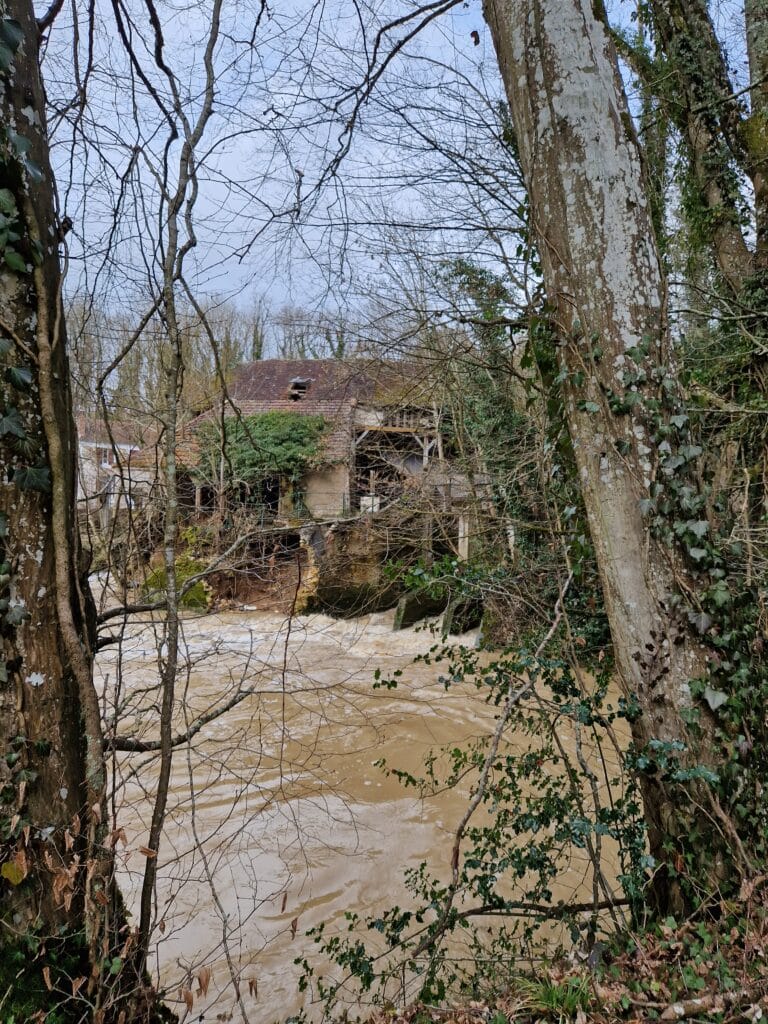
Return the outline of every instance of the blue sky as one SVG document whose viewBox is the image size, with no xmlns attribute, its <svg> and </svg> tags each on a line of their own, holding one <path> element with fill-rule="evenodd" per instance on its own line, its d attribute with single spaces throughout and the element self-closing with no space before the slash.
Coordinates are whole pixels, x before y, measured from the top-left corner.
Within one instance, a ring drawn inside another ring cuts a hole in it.
<svg viewBox="0 0 768 1024">
<path fill-rule="evenodd" d="M 459 5 L 426 28 L 394 61 L 359 114 L 352 145 L 337 173 L 316 196 L 312 190 L 336 151 L 352 106 L 349 86 L 361 82 L 376 25 L 417 6 L 399 1 L 354 4 L 346 1 L 275 3 L 251 39 L 260 6 L 256 0 L 225 0 L 221 38 L 216 48 L 216 111 L 198 151 L 200 188 L 194 215 L 198 243 L 189 260 L 189 283 L 200 298 L 213 293 L 245 305 L 262 296 L 274 307 L 286 304 L 354 310 L 376 295 L 427 287 L 430 270 L 461 252 L 514 274 L 525 268 L 517 258 L 520 191 L 511 163 L 499 141 L 495 105 L 502 94 L 492 47 L 477 0 Z M 61 209 L 76 222 L 69 245 L 69 288 L 92 288 L 109 307 L 143 309 L 154 278 L 163 235 L 159 183 L 166 145 L 171 184 L 180 143 L 169 144 L 165 117 L 130 67 L 107 0 L 96 0 L 92 65 L 84 108 L 74 103 L 78 65 L 82 80 L 87 62 L 88 28 L 79 4 L 63 9 L 50 40 L 44 70 L 52 106 L 65 112 L 51 121 Z M 188 112 L 199 108 L 203 50 L 213 0 L 159 2 L 165 42 L 165 59 L 176 75 Z M 713 3 L 713 15 L 729 46 L 735 81 L 745 82 L 740 3 Z M 135 17 L 134 47 L 148 78 L 164 103 L 169 103 L 167 84 L 152 60 L 152 45 L 143 5 L 126 0 Z M 630 26 L 636 0 L 613 0 L 613 18 Z"/>
</svg>

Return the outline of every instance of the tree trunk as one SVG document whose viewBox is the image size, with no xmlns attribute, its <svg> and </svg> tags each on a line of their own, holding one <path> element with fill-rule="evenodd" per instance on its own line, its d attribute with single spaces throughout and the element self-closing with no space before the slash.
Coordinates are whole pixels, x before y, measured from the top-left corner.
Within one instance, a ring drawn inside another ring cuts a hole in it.
<svg viewBox="0 0 768 1024">
<path fill-rule="evenodd" d="M 756 247 L 756 260 L 759 270 L 768 274 L 768 0 L 745 0 L 745 11 L 747 48 L 751 86 L 751 115 L 746 124 L 746 143 L 755 195 Z"/>
<path fill-rule="evenodd" d="M 97 1021 L 155 1019 L 155 994 L 131 968 L 130 939 L 106 835 L 106 774 L 99 703 L 92 677 L 95 612 L 85 578 L 75 504 L 77 441 L 72 413 L 59 255 L 60 235 L 48 149 L 43 88 L 38 65 L 39 30 L 30 0 L 9 0 L 0 9 L 0 71 L 3 116 L 0 128 L 0 210 L 10 228 L 0 252 L 0 331 L 4 368 L 0 414 L 3 475 L 0 490 L 0 640 L 0 750 L 0 865 L 2 972 L 5 1011 L 28 1020 L 36 1006 L 48 1012 L 77 991 L 80 1020 L 86 997 Z"/>
<path fill-rule="evenodd" d="M 63 877 L 88 851 L 87 835 L 101 816 L 105 780 L 98 703 L 90 675 L 93 616 L 80 583 L 80 554 L 75 517 L 76 438 L 70 399 L 58 253 L 58 236 L 45 131 L 44 100 L 37 62 L 38 31 L 30 4 L 17 0 L 9 4 L 3 23 L 22 37 L 3 85 L 3 144 L 0 185 L 19 240 L 7 243 L 0 285 L 0 327 L 6 343 L 2 438 L 4 475 L 0 500 L 5 526 L 5 561 L 9 563 L 3 598 L 9 602 L 1 627 L 5 668 L 2 702 L 2 748 L 18 752 L 19 760 L 1 763 L 6 788 L 3 835 L 13 823 L 2 860 L 26 861 L 26 882 L 5 886 L 5 900 L 24 920 L 24 925 L 53 929 L 83 920 L 84 889 L 75 872 L 65 885 Z"/>
<path fill-rule="evenodd" d="M 636 141 L 611 41 L 590 0 L 485 0 L 485 7 L 509 101 L 560 354 L 567 417 L 604 593 L 619 674 L 626 692 L 636 697 L 640 713 L 632 728 L 636 746 L 644 750 L 651 741 L 686 746 L 681 762 L 690 766 L 717 758 L 712 715 L 693 701 L 689 680 L 706 674 L 707 652 L 675 610 L 677 579 L 683 578 L 677 556 L 647 530 L 642 511 L 656 481 L 665 478 L 665 458 L 656 439 L 656 418 L 668 416 L 676 394 L 670 363 L 665 290 Z M 740 867 L 729 861 L 728 843 L 692 844 L 693 824 L 703 814 L 714 816 L 712 793 L 699 778 L 683 786 L 660 769 L 640 776 L 652 854 L 661 865 L 671 866 L 683 859 L 701 884 L 716 886 Z M 680 893 L 669 870 L 657 873 L 657 898 L 662 905 L 680 905 Z M 699 720 L 697 729 L 686 724 L 692 714 Z"/>
<path fill-rule="evenodd" d="M 733 294 L 738 296 L 753 271 L 754 258 L 744 239 L 738 181 L 734 168 L 734 161 L 745 167 L 748 162 L 741 122 L 741 103 L 735 99 L 725 60 L 710 17 L 706 0 L 656 0 L 650 6 L 660 45 L 667 59 L 667 70 L 672 86 L 666 90 L 668 111 L 688 144 L 692 171 L 707 217 L 713 252 L 721 275 Z"/>
</svg>

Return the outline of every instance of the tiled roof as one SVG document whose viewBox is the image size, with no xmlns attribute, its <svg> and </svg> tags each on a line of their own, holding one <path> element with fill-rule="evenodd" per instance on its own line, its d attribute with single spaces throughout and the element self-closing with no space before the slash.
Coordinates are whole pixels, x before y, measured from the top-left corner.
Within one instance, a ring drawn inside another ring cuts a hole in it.
<svg viewBox="0 0 768 1024">
<path fill-rule="evenodd" d="M 243 416 L 279 411 L 303 415 L 321 415 L 330 425 L 321 439 L 321 460 L 327 463 L 348 461 L 351 452 L 354 410 L 356 406 L 428 405 L 432 384 L 423 369 L 402 362 L 365 359 L 337 360 L 295 360 L 269 359 L 241 365 L 235 371 L 233 380 L 227 389 L 227 401 L 224 412 L 226 418 L 236 415 L 236 409 Z M 188 423 L 182 432 L 176 448 L 177 460 L 181 466 L 194 466 L 200 456 L 195 432 L 202 423 L 221 417 L 221 394 L 213 399 L 211 407 Z M 150 453 L 144 450 L 135 462 L 138 466 L 149 461 Z"/>
<path fill-rule="evenodd" d="M 363 400 L 373 394 L 375 377 L 369 372 L 369 364 L 355 361 L 325 360 L 293 360 L 271 359 L 244 364 L 237 368 L 233 381 L 228 390 L 232 401 L 239 406 L 246 402 L 262 405 L 267 404 L 270 410 L 279 407 L 281 403 L 287 403 L 297 411 L 300 404 L 309 413 L 319 404 L 335 403 L 339 408 L 352 399 Z M 292 381 L 308 382 L 304 397 L 298 400 L 290 399 Z"/>
<path fill-rule="evenodd" d="M 375 382 L 370 375 L 361 372 L 362 366 L 334 360 L 265 360 L 239 366 L 227 391 L 228 402 L 224 411 L 225 417 L 235 416 L 235 410 L 245 417 L 269 412 L 283 412 L 301 415 L 323 416 L 329 425 L 321 440 L 322 461 L 328 463 L 348 460 L 351 452 L 352 416 L 355 404 L 373 394 Z M 197 462 L 198 450 L 195 435 L 198 425 L 221 415 L 220 397 L 210 409 L 189 423 L 177 447 L 177 457 L 180 464 L 190 466 Z"/>
<path fill-rule="evenodd" d="M 78 412 L 75 416 L 78 438 L 82 442 L 91 443 L 107 446 L 111 444 L 110 432 L 116 445 L 129 445 L 133 447 L 140 447 L 154 442 L 157 436 L 157 427 L 143 424 L 135 419 L 126 419 L 117 415 L 109 418 L 109 430 L 103 418 Z"/>
<path fill-rule="evenodd" d="M 271 359 L 240 365 L 227 392 L 238 406 L 246 402 L 267 403 L 269 409 L 280 408 L 285 401 L 295 411 L 300 405 L 310 412 L 313 405 L 334 402 L 340 407 L 353 400 L 359 404 L 373 405 L 429 403 L 429 396 L 434 388 L 430 367 L 411 362 L 357 358 L 345 360 L 291 360 Z M 303 397 L 297 400 L 291 398 L 293 381 L 308 382 Z"/>
</svg>

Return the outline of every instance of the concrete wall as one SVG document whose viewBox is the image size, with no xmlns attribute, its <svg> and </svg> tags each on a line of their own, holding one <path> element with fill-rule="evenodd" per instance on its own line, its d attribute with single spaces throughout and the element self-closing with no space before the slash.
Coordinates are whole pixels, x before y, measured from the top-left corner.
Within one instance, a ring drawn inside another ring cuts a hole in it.
<svg viewBox="0 0 768 1024">
<path fill-rule="evenodd" d="M 302 480 L 305 503 L 312 517 L 320 519 L 342 516 L 349 513 L 349 473 L 347 465 L 336 465 L 308 473 Z"/>
</svg>

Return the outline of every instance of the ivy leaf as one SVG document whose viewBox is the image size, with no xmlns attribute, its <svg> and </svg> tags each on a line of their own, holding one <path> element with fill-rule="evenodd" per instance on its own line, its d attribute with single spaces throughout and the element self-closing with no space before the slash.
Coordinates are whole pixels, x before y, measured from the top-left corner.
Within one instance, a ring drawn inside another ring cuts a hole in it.
<svg viewBox="0 0 768 1024">
<path fill-rule="evenodd" d="M 707 553 L 706 549 L 698 547 L 693 547 L 689 549 L 689 554 L 694 560 L 699 561 L 706 557 Z"/>
<path fill-rule="evenodd" d="M 12 129 L 7 130 L 7 137 L 10 144 L 18 156 L 22 157 L 27 154 L 31 146 L 30 140 Z"/>
<path fill-rule="evenodd" d="M 0 212 L 9 216 L 13 216 L 17 213 L 17 209 L 14 196 L 10 189 L 6 188 L 0 188 Z"/>
<path fill-rule="evenodd" d="M 676 455 L 666 460 L 663 466 L 663 470 L 666 475 L 671 475 L 677 469 L 685 464 L 686 460 L 682 455 Z"/>
<path fill-rule="evenodd" d="M 27 273 L 27 264 L 21 255 L 12 249 L 6 249 L 4 254 L 6 266 L 18 273 Z"/>
<path fill-rule="evenodd" d="M 711 626 L 713 621 L 711 616 L 705 612 L 689 612 L 688 615 L 689 620 L 700 635 L 704 635 Z"/>
<path fill-rule="evenodd" d="M 4 43 L 0 42 L 0 73 L 6 72 L 10 69 L 13 59 L 13 53 Z"/>
<path fill-rule="evenodd" d="M 727 702 L 728 696 L 725 692 L 714 689 L 708 685 L 705 688 L 703 696 L 710 708 L 713 712 Z"/>
<path fill-rule="evenodd" d="M 16 886 L 20 884 L 24 879 L 24 874 L 19 865 L 12 861 L 5 861 L 0 869 L 0 873 L 11 885 Z"/>
<path fill-rule="evenodd" d="M 732 598 L 727 585 L 722 579 L 717 584 L 710 589 L 710 597 L 718 608 L 724 607 L 731 603 Z"/>
<path fill-rule="evenodd" d="M 35 438 L 25 437 L 26 438 L 14 440 L 14 447 L 16 454 L 28 463 L 34 463 L 39 461 L 40 451 L 39 441 Z"/>
<path fill-rule="evenodd" d="M 27 391 L 33 382 L 33 375 L 31 371 L 28 367 L 9 367 L 6 371 L 5 378 L 16 389 L 22 391 Z"/>
<path fill-rule="evenodd" d="M 4 18 L 0 20 L 0 38 L 5 45 L 14 52 L 18 49 L 23 39 L 23 30 L 20 24 L 17 20 L 9 18 Z"/>
<path fill-rule="evenodd" d="M 8 407 L 4 415 L 0 416 L 0 436 L 11 435 L 23 439 L 26 437 L 26 433 L 23 422 L 17 410 L 13 407 Z"/>
<path fill-rule="evenodd" d="M 709 527 L 708 521 L 702 520 L 698 521 L 689 521 L 685 524 L 688 531 L 698 539 L 702 539 L 708 531 Z"/>
<path fill-rule="evenodd" d="M 596 402 L 587 401 L 580 404 L 580 409 L 585 412 L 592 413 L 597 413 L 600 411 L 600 407 Z"/>
<path fill-rule="evenodd" d="M 691 460 L 701 455 L 703 450 L 700 445 L 688 445 L 681 447 L 680 451 L 686 460 Z"/>
<path fill-rule="evenodd" d="M 15 471 L 13 480 L 21 490 L 32 490 L 46 493 L 51 491 L 51 484 L 50 471 L 48 467 L 21 467 Z"/>
<path fill-rule="evenodd" d="M 7 355 L 13 348 L 13 343 L 12 339 L 8 337 L 2 336 L 0 339 L 0 356 Z"/>
<path fill-rule="evenodd" d="M 16 627 L 20 625 L 29 617 L 29 613 L 23 604 L 14 604 L 9 609 L 5 616 L 5 620 L 7 624 L 13 627 Z"/>
</svg>

